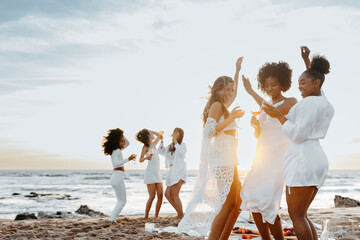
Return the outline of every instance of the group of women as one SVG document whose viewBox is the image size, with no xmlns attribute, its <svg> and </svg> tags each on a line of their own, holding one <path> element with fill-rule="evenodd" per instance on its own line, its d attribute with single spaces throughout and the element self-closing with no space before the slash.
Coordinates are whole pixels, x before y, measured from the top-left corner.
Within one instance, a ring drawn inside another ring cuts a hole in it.
<svg viewBox="0 0 360 240">
<path fill-rule="evenodd" d="M 251 125 L 254 129 L 254 135 L 258 139 L 255 156 L 250 170 L 242 187 L 238 176 L 237 167 L 238 163 L 237 152 L 238 137 L 236 120 L 244 116 L 244 111 L 236 107 L 230 113 L 228 109 L 237 96 L 239 74 L 243 58 L 237 59 L 235 77 L 221 76 L 214 83 L 202 115 L 203 119 L 203 130 L 199 171 L 190 201 L 183 216 L 179 193 L 181 186 L 185 181 L 186 171 L 184 159 L 186 148 L 182 141 L 183 131 L 174 130 L 172 143 L 165 148 L 162 143 L 157 151 L 155 145 L 163 138 L 159 133 L 144 129 L 137 134 L 137 139 L 144 144 L 139 161 L 149 160 L 145 178 L 150 196 L 146 206 L 146 219 L 156 192 L 158 196 L 155 215 L 157 218 L 162 200 L 162 187 L 160 175 L 153 175 L 154 170 L 159 164 L 157 152 L 164 154 L 170 167 L 166 181 L 168 188 L 164 194 L 176 210 L 181 221 L 178 226 L 179 231 L 188 233 L 194 231 L 204 235 L 208 235 L 208 239 L 228 239 L 241 210 L 249 210 L 253 215 L 257 227 L 263 240 L 271 239 L 270 233 L 277 239 L 284 239 L 280 219 L 278 214 L 282 192 L 285 184 L 288 210 L 298 239 L 317 240 L 316 228 L 307 216 L 308 208 L 325 180 L 328 170 L 328 160 L 319 143 L 319 139 L 324 139 L 335 111 L 322 90 L 325 75 L 329 73 L 330 64 L 324 56 L 316 55 L 309 59 L 310 50 L 306 47 L 301 47 L 301 54 L 307 69 L 298 78 L 299 90 L 303 99 L 299 102 L 294 98 L 282 96 L 291 86 L 292 71 L 286 62 L 266 63 L 260 68 L 257 76 L 258 88 L 271 99 L 267 101 L 254 91 L 248 78 L 242 76 L 243 85 L 246 91 L 259 105 L 260 111 L 258 118 L 254 115 L 251 119 Z M 123 164 L 127 161 L 134 159 L 134 154 L 123 161 L 121 150 L 128 145 L 126 138 L 119 138 L 111 149 L 106 147 L 113 130 L 111 130 L 103 143 L 105 154 L 111 155 L 114 167 L 114 172 L 111 178 L 112 185 L 115 190 L 118 200 L 110 219 L 114 220 L 123 207 L 123 183 L 115 185 L 123 176 Z M 176 161 L 181 162 L 180 167 L 175 168 Z M 151 158 L 147 153 L 154 154 Z"/>
</svg>

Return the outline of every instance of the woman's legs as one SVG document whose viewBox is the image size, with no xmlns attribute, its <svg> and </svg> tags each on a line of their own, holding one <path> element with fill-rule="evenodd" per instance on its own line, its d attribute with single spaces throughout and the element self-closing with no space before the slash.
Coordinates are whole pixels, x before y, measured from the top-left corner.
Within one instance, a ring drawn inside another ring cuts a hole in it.
<svg viewBox="0 0 360 240">
<path fill-rule="evenodd" d="M 155 187 L 157 196 L 157 199 L 155 213 L 155 218 L 158 218 L 160 209 L 162 204 L 163 196 L 163 187 L 162 183 L 155 183 Z"/>
<path fill-rule="evenodd" d="M 126 203 L 126 190 L 124 181 L 123 174 L 122 172 L 114 172 L 112 176 L 110 181 L 113 188 L 114 189 L 117 200 L 117 203 L 114 208 L 110 216 L 110 221 L 115 221 L 122 210 Z"/>
<path fill-rule="evenodd" d="M 165 195 L 165 196 L 171 205 L 175 208 L 175 207 L 171 194 L 171 187 L 173 186 L 169 186 L 166 188 Z"/>
<path fill-rule="evenodd" d="M 211 231 L 208 239 L 211 240 L 219 239 L 222 233 L 224 227 L 226 223 L 229 216 L 233 210 L 236 204 L 236 201 L 238 190 L 237 190 L 239 182 L 237 179 L 235 181 L 233 180 L 231 187 L 226 200 L 217 216 L 214 219 L 211 227 Z M 235 173 L 234 171 L 234 175 L 235 177 Z"/>
<path fill-rule="evenodd" d="M 267 223 L 267 225 L 269 228 L 271 232 L 271 233 L 276 240 L 282 240 L 284 239 L 282 227 L 281 221 L 279 216 L 277 215 L 276 219 L 275 220 L 274 224 Z"/>
<path fill-rule="evenodd" d="M 311 225 L 311 221 L 307 217 L 307 211 L 310 204 L 315 195 L 317 190 L 315 186 L 297 187 L 291 187 L 291 194 L 289 194 L 288 186 L 286 186 L 286 198 L 288 207 L 288 211 L 291 219 L 293 223 L 294 229 L 299 240 L 317 240 L 317 238 L 314 239 Z"/>
<path fill-rule="evenodd" d="M 236 196 L 236 200 L 235 205 L 228 218 L 225 225 L 221 235 L 220 238 L 221 239 L 228 239 L 240 213 L 240 206 L 242 201 L 240 196 L 241 188 L 241 184 L 239 180 L 238 179 L 237 167 L 235 167 L 234 172 L 234 181 L 238 181 Z"/>
<path fill-rule="evenodd" d="M 268 224 L 263 222 L 263 218 L 261 213 L 258 213 L 252 212 L 253 217 L 256 225 L 260 233 L 262 240 L 270 240 L 271 238 L 268 226 Z"/>
<path fill-rule="evenodd" d="M 146 204 L 145 215 L 145 219 L 148 219 L 149 212 L 153 201 L 155 197 L 155 193 L 156 189 L 155 188 L 155 184 L 147 184 L 147 188 L 148 190 L 149 196 L 148 200 Z"/>
<path fill-rule="evenodd" d="M 170 191 L 171 198 L 174 204 L 175 205 L 173 205 L 177 213 L 177 218 L 181 219 L 184 216 L 183 211 L 182 204 L 181 200 L 179 196 L 179 193 L 184 182 L 185 181 L 181 180 L 179 182 L 171 186 Z"/>
<path fill-rule="evenodd" d="M 314 225 L 308 217 L 306 214 L 306 219 L 308 222 L 311 228 L 313 236 L 313 239 L 317 239 L 317 234 L 316 229 Z M 310 206 L 318 191 L 318 189 L 316 188 L 310 201 L 307 207 L 307 211 L 305 212 L 307 212 Z"/>
</svg>

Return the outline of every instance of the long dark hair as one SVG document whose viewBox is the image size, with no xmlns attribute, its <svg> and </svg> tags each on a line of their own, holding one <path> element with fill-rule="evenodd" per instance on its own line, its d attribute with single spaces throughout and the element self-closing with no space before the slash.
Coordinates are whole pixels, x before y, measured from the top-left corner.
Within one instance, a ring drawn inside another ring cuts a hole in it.
<svg viewBox="0 0 360 240">
<path fill-rule="evenodd" d="M 179 138 L 177 140 L 178 144 L 181 144 L 183 140 L 184 134 L 184 130 L 181 128 L 177 127 L 173 130 L 179 133 Z M 171 145 L 170 143 L 169 150 L 171 153 L 172 154 L 174 153 L 175 149 L 174 144 L 175 146 L 174 141 Z"/>
<path fill-rule="evenodd" d="M 123 130 L 116 128 L 117 129 L 112 129 L 108 130 L 108 135 L 103 137 L 102 147 L 105 155 L 111 155 L 113 151 L 119 148 L 120 148 L 120 141 L 123 136 Z"/>
<path fill-rule="evenodd" d="M 222 109 L 224 113 L 225 118 L 227 118 L 230 114 L 223 102 L 223 100 L 217 93 L 217 91 L 219 91 L 225 88 L 225 86 L 229 83 L 234 83 L 234 81 L 231 77 L 225 76 L 220 76 L 222 77 L 217 78 L 214 83 L 212 87 L 209 87 L 210 89 L 208 100 L 208 101 L 204 108 L 202 116 L 203 124 L 204 127 L 208 117 L 210 106 L 215 102 L 220 102 L 222 105 Z"/>
<path fill-rule="evenodd" d="M 139 131 L 136 135 L 136 140 L 140 141 L 142 143 L 147 147 L 151 146 L 150 145 L 150 133 L 147 129 L 143 129 Z"/>
</svg>

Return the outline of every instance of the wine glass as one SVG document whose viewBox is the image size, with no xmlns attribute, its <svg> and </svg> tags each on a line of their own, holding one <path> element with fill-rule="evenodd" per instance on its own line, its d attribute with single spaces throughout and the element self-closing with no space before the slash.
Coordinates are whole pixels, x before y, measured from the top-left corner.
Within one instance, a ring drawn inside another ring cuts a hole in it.
<svg viewBox="0 0 360 240">
<path fill-rule="evenodd" d="M 151 151 L 148 155 L 150 156 L 150 161 L 151 159 L 154 154 L 154 149 L 151 149 Z"/>
<path fill-rule="evenodd" d="M 260 115 L 261 111 L 253 111 L 251 112 L 254 117 L 256 117 Z M 257 127 L 259 126 L 255 125 L 252 127 L 259 128 Z"/>
<path fill-rule="evenodd" d="M 164 131 L 159 131 L 159 133 L 162 137 L 164 135 Z"/>
</svg>

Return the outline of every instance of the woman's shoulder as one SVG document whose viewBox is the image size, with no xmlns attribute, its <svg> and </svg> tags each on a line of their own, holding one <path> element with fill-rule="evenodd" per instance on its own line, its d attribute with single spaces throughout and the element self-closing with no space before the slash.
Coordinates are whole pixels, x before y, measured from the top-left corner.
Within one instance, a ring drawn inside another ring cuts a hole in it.
<svg viewBox="0 0 360 240">
<path fill-rule="evenodd" d="M 285 98 L 284 103 L 295 105 L 298 101 L 297 100 L 295 97 L 287 97 L 289 98 Z"/>
<path fill-rule="evenodd" d="M 218 101 L 215 102 L 210 105 L 209 111 L 215 110 L 220 111 L 222 111 L 222 108 L 223 104 Z"/>
<path fill-rule="evenodd" d="M 117 154 L 118 153 L 122 151 L 118 148 L 114 150 L 113 150 L 111 155 Z"/>
</svg>

